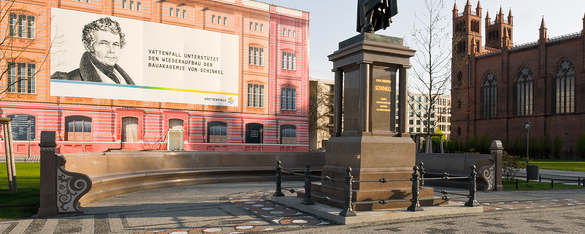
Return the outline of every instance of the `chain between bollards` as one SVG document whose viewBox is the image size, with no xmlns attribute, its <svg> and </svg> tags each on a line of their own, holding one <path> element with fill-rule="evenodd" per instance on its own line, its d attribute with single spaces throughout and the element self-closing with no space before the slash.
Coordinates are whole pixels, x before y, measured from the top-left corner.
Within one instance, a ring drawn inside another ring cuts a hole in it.
<svg viewBox="0 0 585 234">
<path fill-rule="evenodd" d="M 344 210 L 342 210 L 338 215 L 346 217 L 351 216 L 356 216 L 356 214 L 353 210 L 352 199 L 352 184 L 353 176 L 351 175 L 351 171 L 352 171 L 351 167 L 347 167 L 346 170 L 347 173 L 345 177 L 345 186 L 346 184 L 345 193 Z"/>
<path fill-rule="evenodd" d="M 419 195 L 420 189 L 420 178 L 418 173 L 419 169 L 418 165 L 413 167 L 414 172 L 411 179 L 412 183 L 412 200 L 411 198 L 412 204 L 407 209 L 407 210 L 414 211 L 424 211 L 424 210 L 420 205 L 420 199 Z"/>
<path fill-rule="evenodd" d="M 276 192 L 272 195 L 275 196 L 279 197 L 281 196 L 285 196 L 282 192 L 282 185 L 281 187 L 282 181 L 282 172 L 281 161 L 279 160 L 277 161 L 276 174 Z"/>
<path fill-rule="evenodd" d="M 476 180 L 477 173 L 476 172 L 476 166 L 474 165 L 470 166 L 471 170 L 469 178 L 470 182 L 469 189 L 470 195 L 469 193 L 469 198 L 468 202 L 465 203 L 465 206 L 472 207 L 478 206 L 481 205 L 477 202 L 476 197 L 476 191 L 477 187 Z"/>
<path fill-rule="evenodd" d="M 304 199 L 301 203 L 301 204 L 308 205 L 314 205 L 315 203 L 315 202 L 311 200 L 311 175 L 310 164 L 308 163 L 304 166 L 306 166 L 305 175 L 305 186 L 304 184 L 305 192 Z"/>
</svg>

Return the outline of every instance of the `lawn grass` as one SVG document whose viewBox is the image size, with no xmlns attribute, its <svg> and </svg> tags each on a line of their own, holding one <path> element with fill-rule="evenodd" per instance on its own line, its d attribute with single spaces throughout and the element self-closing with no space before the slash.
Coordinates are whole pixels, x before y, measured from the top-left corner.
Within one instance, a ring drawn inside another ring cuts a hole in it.
<svg viewBox="0 0 585 234">
<path fill-rule="evenodd" d="M 540 190 L 563 189 L 583 189 L 585 188 L 581 185 L 569 185 L 560 183 L 556 183 L 554 184 L 554 188 L 551 188 L 551 183 L 549 182 L 544 182 L 530 181 L 530 183 L 526 185 L 526 180 L 518 180 L 519 184 L 518 189 L 516 189 L 516 185 L 515 184 L 516 180 L 509 180 L 503 179 L 502 184 L 503 182 L 503 185 L 504 191 L 527 190 Z"/>
<path fill-rule="evenodd" d="M 533 159 L 529 161 L 531 165 L 538 165 L 540 170 L 541 169 L 566 170 L 569 171 L 580 171 L 585 172 L 585 160 L 579 160 L 557 159 Z"/>
<path fill-rule="evenodd" d="M 8 182 L 6 169 L 6 163 L 0 163 L 0 219 L 27 218 L 37 213 L 39 207 L 40 193 L 40 163 L 16 163 L 17 192 L 14 193 L 9 191 L 8 186 Z M 8 206 L 15 206 L 13 207 L 6 207 Z"/>
</svg>

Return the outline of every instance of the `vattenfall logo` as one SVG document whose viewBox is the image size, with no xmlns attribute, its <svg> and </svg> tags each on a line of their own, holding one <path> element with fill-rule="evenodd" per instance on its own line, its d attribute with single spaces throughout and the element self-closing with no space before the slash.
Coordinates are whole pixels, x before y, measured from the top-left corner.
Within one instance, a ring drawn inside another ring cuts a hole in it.
<svg viewBox="0 0 585 234">
<path fill-rule="evenodd" d="M 233 104 L 234 102 L 234 101 L 233 97 L 229 97 L 228 99 L 220 98 L 206 98 L 208 97 L 204 98 L 205 101 L 222 102 L 227 102 L 229 104 Z"/>
</svg>

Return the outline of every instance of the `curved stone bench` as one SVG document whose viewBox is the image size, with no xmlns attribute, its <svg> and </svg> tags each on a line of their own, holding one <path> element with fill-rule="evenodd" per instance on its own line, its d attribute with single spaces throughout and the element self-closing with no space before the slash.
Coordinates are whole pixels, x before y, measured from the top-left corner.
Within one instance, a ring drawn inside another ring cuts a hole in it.
<svg viewBox="0 0 585 234">
<path fill-rule="evenodd" d="M 288 170 L 303 171 L 307 162 L 311 164 L 311 170 L 317 173 L 321 170 L 325 162 L 325 153 L 321 152 L 210 152 L 188 151 L 115 151 L 100 153 L 85 153 L 61 155 L 67 159 L 64 168 L 68 171 L 81 173 L 90 177 L 92 182 L 92 189 L 78 201 L 82 205 L 111 196 L 144 190 L 177 186 L 216 183 L 261 181 L 275 180 L 276 161 L 280 160 L 284 169 Z M 303 180 L 303 177 L 291 177 L 287 179 Z"/>
<path fill-rule="evenodd" d="M 430 175 L 439 176 L 446 172 L 451 176 L 469 176 L 471 166 L 475 164 L 477 175 L 478 189 L 483 190 L 493 190 L 502 191 L 501 175 L 502 167 L 502 153 L 503 149 L 499 140 L 495 140 L 492 144 L 491 150 L 491 154 L 450 154 L 428 153 L 417 153 L 416 158 L 417 163 L 424 162 L 425 174 Z M 468 186 L 468 181 L 447 181 L 437 180 L 433 181 L 429 180 L 428 183 L 440 185 L 455 186 Z"/>
</svg>

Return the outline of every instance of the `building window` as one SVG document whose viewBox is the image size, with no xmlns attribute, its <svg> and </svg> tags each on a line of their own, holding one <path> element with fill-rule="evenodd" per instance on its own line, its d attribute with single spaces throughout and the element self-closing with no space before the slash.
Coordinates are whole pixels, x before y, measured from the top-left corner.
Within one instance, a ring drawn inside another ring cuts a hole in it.
<svg viewBox="0 0 585 234">
<path fill-rule="evenodd" d="M 283 29 L 283 36 L 286 36 L 286 29 Z"/>
<path fill-rule="evenodd" d="M 248 84 L 248 107 L 253 107 L 264 108 L 264 85 L 254 84 Z"/>
<path fill-rule="evenodd" d="M 227 25 L 227 17 L 224 17 L 223 21 L 223 25 Z"/>
<path fill-rule="evenodd" d="M 265 64 L 263 63 L 264 57 L 264 52 L 263 48 L 251 47 L 249 47 L 249 64 L 252 65 L 257 65 L 262 66 Z"/>
<path fill-rule="evenodd" d="M 127 5 L 125 4 L 127 4 L 127 0 L 122 0 L 122 8 L 125 9 L 126 9 Z"/>
<path fill-rule="evenodd" d="M 36 64 L 18 63 L 14 63 L 10 62 L 7 63 L 8 69 L 7 68 L 8 79 L 7 81 L 9 85 L 7 91 L 15 93 L 28 93 L 32 94 L 36 93 Z"/>
<path fill-rule="evenodd" d="M 263 125 L 258 123 L 248 123 L 250 124 L 246 124 L 246 131 L 245 142 L 248 143 L 263 143 Z"/>
<path fill-rule="evenodd" d="M 183 124 L 184 121 L 181 119 L 169 119 L 169 129 L 178 130 L 182 130 L 184 129 Z"/>
<path fill-rule="evenodd" d="M 35 16 L 30 16 L 19 14 L 14 13 L 10 13 L 9 20 L 9 29 L 10 35 L 22 38 L 27 38 L 34 39 L 35 35 Z"/>
<path fill-rule="evenodd" d="M 227 125 L 225 122 L 221 122 L 215 121 L 216 122 L 212 122 L 208 123 L 208 143 L 227 143 Z"/>
<path fill-rule="evenodd" d="M 555 76 L 555 84 L 556 112 L 557 114 L 564 113 L 571 113 L 575 112 L 574 102 L 575 102 L 574 96 L 575 84 L 575 69 L 573 64 L 566 60 L 561 63 L 558 69 Z"/>
<path fill-rule="evenodd" d="M 458 86 L 462 84 L 462 79 L 463 77 L 462 72 L 458 72 L 457 77 L 457 86 Z"/>
<path fill-rule="evenodd" d="M 220 24 L 221 24 L 221 16 L 218 15 L 217 18 L 217 23 Z"/>
<path fill-rule="evenodd" d="M 414 130 L 414 128 L 413 127 L 409 127 L 409 132 L 411 132 L 411 134 Z"/>
<path fill-rule="evenodd" d="M 296 144 L 296 126 L 292 125 L 282 125 L 281 128 L 281 144 Z"/>
<path fill-rule="evenodd" d="M 175 17 L 177 17 L 177 19 L 180 15 L 180 9 L 177 8 L 176 11 Z"/>
<path fill-rule="evenodd" d="M 133 10 L 134 6 L 134 2 L 135 1 L 131 0 L 130 1 L 129 9 L 132 10 Z"/>
<path fill-rule="evenodd" d="M 142 10 L 141 6 L 141 2 L 137 2 L 137 8 L 136 6 L 137 10 L 137 11 L 141 11 Z"/>
<path fill-rule="evenodd" d="M 292 33 L 292 37 L 295 38 L 296 38 L 296 30 L 293 30 Z"/>
<path fill-rule="evenodd" d="M 520 70 L 516 84 L 516 88 L 517 94 L 516 92 L 517 102 L 517 115 L 520 116 L 528 115 L 532 115 L 533 111 L 533 79 L 531 70 L 526 67 Z"/>
<path fill-rule="evenodd" d="M 169 16 L 173 16 L 173 12 L 174 12 L 173 8 L 171 7 L 169 12 Z M 213 18 L 212 17 L 212 19 L 213 19 Z"/>
<path fill-rule="evenodd" d="M 66 131 L 65 136 L 65 141 L 92 141 L 92 119 L 88 117 L 82 116 L 70 116 L 65 118 Z"/>
<path fill-rule="evenodd" d="M 215 23 L 215 15 L 212 15 L 211 20 L 212 23 Z"/>
<path fill-rule="evenodd" d="M 183 16 L 183 18 L 187 18 L 187 11 L 185 10 L 183 10 L 182 18 Z"/>
<path fill-rule="evenodd" d="M 496 110 L 497 106 L 497 82 L 493 73 L 489 73 L 484 80 L 482 93 L 483 97 L 482 98 L 483 112 L 482 114 L 483 118 L 495 118 L 497 114 Z"/>
<path fill-rule="evenodd" d="M 282 69 L 291 70 L 296 70 L 296 54 L 294 53 L 286 52 L 282 52 Z"/>
<path fill-rule="evenodd" d="M 254 23 L 252 22 L 250 22 L 250 25 L 249 30 L 253 30 L 253 27 Z"/>
<path fill-rule="evenodd" d="M 412 119 L 410 119 L 409 122 L 409 124 L 413 125 L 414 124 L 414 120 Z"/>
<path fill-rule="evenodd" d="M 258 31 L 258 25 L 259 27 L 258 23 L 255 23 L 255 25 L 254 30 L 257 31 Z"/>
<path fill-rule="evenodd" d="M 281 90 L 281 110 L 296 110 L 296 88 L 282 87 Z"/>
<path fill-rule="evenodd" d="M 263 24 L 260 24 L 260 31 L 263 32 Z"/>
<path fill-rule="evenodd" d="M 122 120 L 122 137 L 121 135 L 122 142 L 137 142 L 139 141 L 138 132 L 138 118 L 134 117 L 123 117 Z"/>
</svg>

